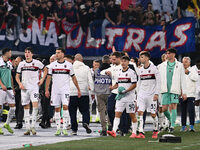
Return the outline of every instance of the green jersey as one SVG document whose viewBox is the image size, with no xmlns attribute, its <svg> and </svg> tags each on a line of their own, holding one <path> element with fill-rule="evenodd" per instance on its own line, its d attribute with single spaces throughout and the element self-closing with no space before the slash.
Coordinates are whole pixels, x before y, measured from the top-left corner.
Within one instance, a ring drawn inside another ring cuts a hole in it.
<svg viewBox="0 0 200 150">
<path fill-rule="evenodd" d="M 5 62 L 1 56 L 0 58 L 0 79 L 2 82 L 7 88 L 7 89 L 11 89 L 12 88 L 11 79 L 11 70 L 13 69 L 12 64 L 10 61 Z M 1 89 L 2 89 L 1 85 L 0 88 Z"/>
<path fill-rule="evenodd" d="M 167 84 L 168 92 L 170 93 L 172 83 L 172 79 L 174 71 L 175 66 L 175 62 L 172 63 L 168 61 L 167 64 Z"/>
</svg>

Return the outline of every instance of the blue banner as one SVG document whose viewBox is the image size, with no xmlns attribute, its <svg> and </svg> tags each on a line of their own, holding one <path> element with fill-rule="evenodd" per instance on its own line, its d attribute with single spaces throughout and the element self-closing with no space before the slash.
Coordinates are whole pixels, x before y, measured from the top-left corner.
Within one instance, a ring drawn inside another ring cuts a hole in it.
<svg viewBox="0 0 200 150">
<path fill-rule="evenodd" d="M 191 52 L 195 51 L 195 24 L 196 20 L 193 18 L 182 18 L 166 26 L 164 32 L 162 26 L 138 26 L 132 25 L 128 26 L 122 25 L 116 26 L 108 25 L 106 29 L 106 41 L 104 45 L 101 45 L 101 27 L 97 28 L 95 34 L 95 41 L 91 42 L 87 42 L 90 38 L 90 29 L 86 35 L 85 35 L 79 25 L 74 29 L 67 35 L 66 46 L 66 54 L 70 54 L 73 55 L 80 52 L 84 56 L 100 56 L 112 53 L 112 47 L 115 46 L 115 49 L 119 51 L 127 51 L 130 56 L 138 56 L 139 52 L 144 50 L 149 51 L 154 58 L 159 57 L 165 52 L 168 47 L 174 47 L 178 50 L 178 54 Z M 4 47 L 10 47 L 14 50 L 20 51 L 24 51 L 25 47 L 30 46 L 34 48 L 35 53 L 40 55 L 49 56 L 54 53 L 56 49 L 62 41 L 58 41 L 58 28 L 55 22 L 52 21 L 48 23 L 48 32 L 46 35 L 42 35 L 41 27 L 41 23 L 33 21 L 32 26 L 27 29 L 27 37 L 20 33 L 20 42 L 18 46 L 14 46 L 14 37 L 10 37 L 5 34 L 5 30 L 0 30 L 0 49 Z"/>
</svg>

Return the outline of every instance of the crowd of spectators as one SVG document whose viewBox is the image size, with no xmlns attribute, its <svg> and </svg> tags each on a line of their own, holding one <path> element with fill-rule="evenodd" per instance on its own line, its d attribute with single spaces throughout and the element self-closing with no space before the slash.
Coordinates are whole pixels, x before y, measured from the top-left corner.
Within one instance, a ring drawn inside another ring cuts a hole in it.
<svg viewBox="0 0 200 150">
<path fill-rule="evenodd" d="M 65 38 L 65 33 L 62 29 L 61 25 L 63 20 L 73 24 L 78 23 L 80 24 L 85 35 L 89 26 L 91 33 L 91 37 L 90 41 L 94 40 L 95 33 L 95 29 L 100 26 L 102 29 L 102 45 L 105 41 L 105 28 L 107 24 L 118 25 L 123 24 L 130 25 L 134 24 L 135 25 L 160 25 L 164 26 L 172 21 L 177 18 L 185 17 L 190 16 L 195 16 L 195 12 L 188 12 L 187 9 L 189 7 L 196 10 L 194 5 L 191 0 L 177 0 L 177 9 L 173 12 L 162 11 L 157 9 L 153 7 L 153 3 L 157 0 L 0 0 L 0 30 L 4 22 L 6 23 L 6 33 L 9 35 L 14 33 L 16 41 L 14 45 L 18 45 L 19 41 L 19 34 L 22 33 L 26 36 L 26 29 L 34 20 L 43 19 L 42 34 L 44 35 L 48 33 L 48 30 L 44 27 L 46 27 L 46 22 L 48 19 L 56 21 L 61 30 L 60 34 L 59 39 Z M 146 2 L 146 6 L 144 6 L 144 1 Z"/>
</svg>

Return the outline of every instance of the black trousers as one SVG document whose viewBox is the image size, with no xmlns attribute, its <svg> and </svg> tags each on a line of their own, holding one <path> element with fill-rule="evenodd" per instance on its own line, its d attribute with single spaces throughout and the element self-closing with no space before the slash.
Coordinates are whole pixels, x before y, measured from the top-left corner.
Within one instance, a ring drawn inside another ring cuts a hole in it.
<svg viewBox="0 0 200 150">
<path fill-rule="evenodd" d="M 182 126 L 186 126 L 187 118 L 187 111 L 189 114 L 190 125 L 194 125 L 195 119 L 195 107 L 194 103 L 195 99 L 194 97 L 188 97 L 187 100 L 183 101 L 183 99 L 180 99 L 181 109 L 181 120 Z"/>
<path fill-rule="evenodd" d="M 43 94 L 45 93 L 41 94 L 41 99 L 42 113 L 42 122 L 45 123 L 50 123 L 50 117 L 51 119 L 50 114 L 50 99 L 46 98 L 45 94 L 44 96 Z"/>
<path fill-rule="evenodd" d="M 127 114 L 125 109 L 124 112 L 123 112 L 121 117 L 120 118 L 120 122 L 119 127 L 120 131 L 122 131 L 124 133 L 128 133 L 128 131 L 130 128 L 132 123 L 130 122 L 132 122 L 130 117 L 128 113 Z"/>
<path fill-rule="evenodd" d="M 89 107 L 89 96 L 81 96 L 81 98 L 79 98 L 76 96 L 70 96 L 69 108 L 69 112 L 71 120 L 71 127 L 72 131 L 76 131 L 75 132 L 78 130 L 77 115 L 77 109 L 79 109 L 79 110 L 82 115 L 83 119 L 83 123 L 87 123 L 89 125 L 90 118 Z"/>
<path fill-rule="evenodd" d="M 107 111 L 110 122 L 113 127 L 113 123 L 115 116 L 115 109 L 116 99 L 115 101 L 116 94 L 112 93 L 108 98 L 107 107 Z"/>
<path fill-rule="evenodd" d="M 16 92 L 15 98 L 16 108 L 15 112 L 16 118 L 16 123 L 18 124 L 22 124 L 24 115 L 24 109 L 21 102 L 21 91 L 19 90 L 14 91 Z"/>
</svg>

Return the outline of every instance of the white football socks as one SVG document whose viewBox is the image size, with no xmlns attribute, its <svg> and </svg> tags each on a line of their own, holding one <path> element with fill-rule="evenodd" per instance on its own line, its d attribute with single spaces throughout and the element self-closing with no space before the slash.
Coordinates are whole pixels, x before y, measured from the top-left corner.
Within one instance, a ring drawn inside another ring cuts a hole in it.
<svg viewBox="0 0 200 150">
<path fill-rule="evenodd" d="M 118 128 L 120 122 L 120 118 L 115 117 L 114 119 L 113 126 L 113 131 L 115 131 L 116 132 Z"/>
<path fill-rule="evenodd" d="M 132 133 L 136 134 L 137 126 L 137 122 L 133 123 L 132 121 Z"/>
<path fill-rule="evenodd" d="M 157 114 L 155 118 L 153 118 L 153 122 L 154 130 L 158 131 L 158 119 Z"/>
<path fill-rule="evenodd" d="M 16 107 L 10 107 L 6 121 L 6 124 L 9 124 L 11 120 L 15 114 L 15 111 Z"/>
<path fill-rule="evenodd" d="M 24 117 L 26 130 L 30 130 L 30 112 L 29 114 L 30 109 L 24 109 Z"/>
<path fill-rule="evenodd" d="M 32 128 L 35 128 L 36 123 L 37 119 L 38 109 L 37 107 L 33 107 L 32 116 Z"/>
<path fill-rule="evenodd" d="M 60 120 L 61 120 L 60 113 L 61 112 L 55 112 L 55 118 L 57 129 L 58 130 L 59 130 L 61 125 Z"/>
<path fill-rule="evenodd" d="M 63 110 L 63 129 L 66 129 L 68 124 L 68 122 L 67 122 L 69 117 L 68 116 L 69 112 L 68 114 L 68 110 Z"/>
<path fill-rule="evenodd" d="M 138 120 L 139 132 L 142 132 L 143 134 L 143 116 L 138 116 Z"/>
</svg>

